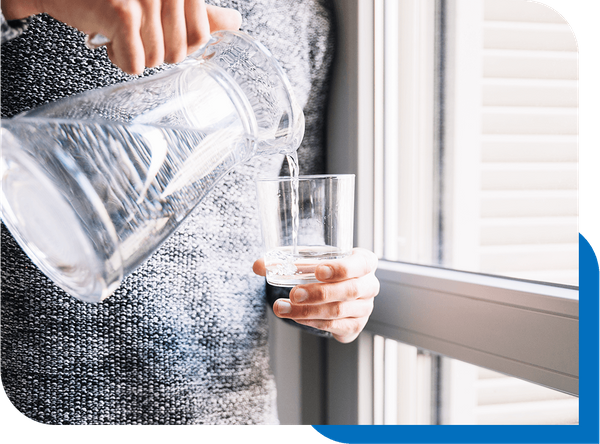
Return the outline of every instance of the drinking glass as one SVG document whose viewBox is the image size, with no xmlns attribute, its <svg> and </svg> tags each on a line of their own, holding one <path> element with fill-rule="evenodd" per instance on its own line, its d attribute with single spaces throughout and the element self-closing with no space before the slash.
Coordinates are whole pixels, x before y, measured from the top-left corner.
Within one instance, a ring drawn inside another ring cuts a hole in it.
<svg viewBox="0 0 600 444">
<path fill-rule="evenodd" d="M 351 174 L 323 175 L 300 176 L 296 179 L 292 177 L 262 178 L 257 180 L 257 192 L 264 245 L 266 249 L 265 260 L 267 282 L 274 286 L 291 287 L 300 284 L 319 282 L 315 277 L 315 268 L 322 262 L 342 258 L 352 253 L 353 244 L 354 192 L 355 177 Z"/>
</svg>

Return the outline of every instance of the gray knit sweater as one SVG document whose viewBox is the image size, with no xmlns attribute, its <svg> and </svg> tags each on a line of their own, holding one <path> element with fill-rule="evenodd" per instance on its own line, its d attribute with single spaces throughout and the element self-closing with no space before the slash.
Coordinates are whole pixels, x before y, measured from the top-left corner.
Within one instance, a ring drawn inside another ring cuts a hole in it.
<svg viewBox="0 0 600 444">
<path fill-rule="evenodd" d="M 221 181 L 166 243 L 104 302 L 94 305 L 78 301 L 57 288 L 29 260 L 2 225 L 1 374 L 6 395 L 19 410 L 36 421 L 55 424 L 277 424 L 276 391 L 269 365 L 264 278 L 252 274 L 252 262 L 262 255 L 254 183 L 257 172 L 277 174 L 282 166 L 282 157 L 257 159 L 239 166 Z M 306 137 L 299 152 L 301 173 L 324 171 L 323 128 L 327 79 L 332 57 L 332 7 L 326 0 L 223 0 L 210 3 L 237 8 L 245 19 L 241 29 L 258 38 L 279 59 L 305 109 L 307 124 Z M 32 18 L 25 32 L 1 45 L 2 118 L 72 94 L 131 79 L 111 64 L 103 48 L 93 51 L 84 47 L 84 35 L 42 14 Z"/>
</svg>

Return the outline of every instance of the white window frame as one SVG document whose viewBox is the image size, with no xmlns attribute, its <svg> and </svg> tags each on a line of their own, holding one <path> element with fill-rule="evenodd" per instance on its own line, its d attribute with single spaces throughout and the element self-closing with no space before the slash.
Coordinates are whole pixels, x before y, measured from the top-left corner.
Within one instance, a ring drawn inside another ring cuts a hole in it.
<svg viewBox="0 0 600 444">
<path fill-rule="evenodd" d="M 574 395 L 579 393 L 579 314 L 578 289 L 410 264 L 381 261 L 377 274 L 382 286 L 366 331 L 353 344 L 343 345 L 331 341 L 327 347 L 327 400 L 328 422 L 332 424 L 372 424 L 372 334 L 378 334 L 443 355 L 514 376 Z M 375 249 L 378 199 L 381 191 L 375 179 L 381 173 L 375 123 L 377 86 L 376 82 L 378 55 L 373 51 L 376 25 L 374 11 L 376 0 L 335 0 L 338 31 L 337 50 L 328 121 L 328 163 L 332 172 L 357 174 L 355 246 Z"/>
</svg>

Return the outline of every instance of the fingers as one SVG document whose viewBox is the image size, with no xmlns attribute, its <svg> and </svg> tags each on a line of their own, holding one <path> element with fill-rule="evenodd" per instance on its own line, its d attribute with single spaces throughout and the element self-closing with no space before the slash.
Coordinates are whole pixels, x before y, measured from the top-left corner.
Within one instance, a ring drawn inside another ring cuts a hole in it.
<svg viewBox="0 0 600 444">
<path fill-rule="evenodd" d="M 186 19 L 184 13 L 184 0 L 165 0 L 162 4 L 161 15 L 162 21 L 162 25 L 164 32 L 164 61 L 168 63 L 177 63 L 183 60 L 187 54 L 187 42 Z"/>
<path fill-rule="evenodd" d="M 290 291 L 290 299 L 280 299 L 276 301 L 273 307 L 274 312 L 278 317 L 291 319 L 298 323 L 332 333 L 335 339 L 343 343 L 351 342 L 358 336 L 366 324 L 373 309 L 374 299 L 380 289 L 380 284 L 374 272 L 377 265 L 377 256 L 367 250 L 355 249 L 351 256 L 341 260 L 329 262 L 325 267 L 331 267 L 332 272 L 328 282 L 315 283 L 297 286 Z M 255 262 L 253 269 L 258 274 L 264 273 L 264 263 L 262 259 Z"/>
<path fill-rule="evenodd" d="M 108 53 L 113 63 L 129 74 L 141 74 L 145 67 L 155 67 L 164 62 L 171 63 L 179 63 L 189 54 L 195 51 L 209 40 L 211 32 L 218 30 L 238 30 L 241 24 L 241 14 L 236 10 L 206 5 L 204 0 L 137 0 L 126 2 L 116 2 L 108 20 L 101 27 L 103 32 L 111 41 L 107 46 Z M 98 31 L 92 22 L 84 27 L 89 33 Z"/>
<path fill-rule="evenodd" d="M 348 280 L 343 282 L 327 284 L 312 284 L 296 287 L 292 291 L 289 299 L 280 299 L 276 301 L 273 307 L 274 312 L 278 317 L 291 319 L 298 323 L 332 333 L 337 340 L 344 343 L 353 341 L 363 329 L 373 309 L 374 298 L 379 291 L 379 282 L 372 272 L 370 274 L 361 278 Z"/>
<path fill-rule="evenodd" d="M 373 298 L 351 301 L 312 305 L 295 305 L 284 299 L 278 299 L 274 305 L 274 310 L 277 315 L 282 318 L 289 318 L 300 324 L 308 326 L 332 333 L 335 339 L 343 343 L 347 343 L 353 341 L 360 333 L 366 324 L 373 309 Z"/>
<path fill-rule="evenodd" d="M 316 268 L 316 272 L 320 281 L 327 282 L 333 282 L 340 281 L 356 277 L 360 277 L 372 272 L 376 269 L 377 259 L 375 255 L 371 257 L 368 255 L 364 255 L 357 250 L 350 258 L 332 262 L 326 264 L 320 265 Z M 266 270 L 263 258 L 256 261 L 253 266 L 254 273 L 265 277 Z M 295 265 L 299 271 L 307 273 L 313 273 L 314 269 L 314 265 L 305 265 L 296 263 Z M 374 264 L 369 264 L 362 259 L 361 256 L 366 256 L 368 261 L 373 260 Z M 332 270 L 328 276 L 331 276 L 326 279 L 324 274 L 330 269 Z"/>
<path fill-rule="evenodd" d="M 185 16 L 186 38 L 186 55 L 191 53 L 198 49 L 201 45 L 206 43 L 210 38 L 210 34 L 212 30 L 210 26 L 207 14 L 207 7 L 204 0 L 185 0 Z"/>
<path fill-rule="evenodd" d="M 309 284 L 295 287 L 290 293 L 290 298 L 294 304 L 320 304 L 332 302 L 348 301 L 358 299 L 369 299 L 374 297 L 379 293 L 380 287 L 379 281 L 372 272 L 362 278 L 350 279 L 345 281 L 332 283 L 321 283 Z"/>
<path fill-rule="evenodd" d="M 336 302 L 324 304 L 291 304 L 289 300 L 285 299 L 278 299 L 274 305 L 274 311 L 279 317 L 297 320 L 337 320 L 347 318 L 356 318 L 369 316 L 373 309 L 373 298 L 369 299 L 361 299 L 354 301 L 350 301 Z"/>
<path fill-rule="evenodd" d="M 356 339 L 365 326 L 368 320 L 367 316 L 360 318 L 351 318 L 336 320 L 296 320 L 297 323 L 332 333 L 335 339 L 342 343 L 348 343 Z"/>
<path fill-rule="evenodd" d="M 108 55 L 115 65 L 119 66 L 124 72 L 131 74 L 138 74 L 143 71 L 145 64 L 145 53 L 140 31 L 142 20 L 142 10 L 137 3 L 127 8 L 122 8 L 115 11 L 119 21 L 123 25 L 117 28 L 115 36 L 111 38 L 111 42 L 107 46 Z"/>
<path fill-rule="evenodd" d="M 2 11 L 6 18 L 22 18 L 44 12 L 61 21 L 89 35 L 100 34 L 111 40 L 106 46 L 109 56 L 113 63 L 129 74 L 141 74 L 144 68 L 157 66 L 165 61 L 169 63 L 177 63 L 209 40 L 211 32 L 218 30 L 238 30 L 241 24 L 241 15 L 236 10 L 205 5 L 205 0 L 122 0 L 88 1 L 81 0 L 67 1 L 16 0 L 2 2 Z"/>
<path fill-rule="evenodd" d="M 161 10 L 160 3 L 151 1 L 147 5 L 142 19 L 141 28 L 141 38 L 143 43 L 145 56 L 145 67 L 154 67 L 160 65 L 164 60 L 164 55 L 165 51 L 163 30 L 161 20 Z"/>
<path fill-rule="evenodd" d="M 338 319 L 347 317 L 354 318 L 369 315 L 372 310 L 374 297 L 379 293 L 380 284 L 373 272 L 361 278 L 352 279 L 341 282 L 331 283 L 317 283 L 294 287 L 290 293 L 290 299 L 278 299 L 273 307 L 276 315 L 280 317 L 291 318 L 295 320 L 302 319 Z M 255 263 L 255 272 L 262 271 L 265 263 L 258 259 Z"/>
<path fill-rule="evenodd" d="M 368 250 L 360 248 L 354 248 L 352 255 L 345 258 L 329 262 L 318 266 L 315 272 L 316 279 L 325 282 L 334 282 L 363 276 L 376 270 L 378 261 L 377 256 L 372 252 Z"/>
</svg>

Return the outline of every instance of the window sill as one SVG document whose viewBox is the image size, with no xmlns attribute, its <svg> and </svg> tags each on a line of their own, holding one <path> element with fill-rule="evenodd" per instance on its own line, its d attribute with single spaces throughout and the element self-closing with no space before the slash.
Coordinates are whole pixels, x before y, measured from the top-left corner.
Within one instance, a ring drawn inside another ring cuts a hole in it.
<svg viewBox="0 0 600 444">
<path fill-rule="evenodd" d="M 375 302 L 375 308 L 366 329 L 411 345 L 523 379 L 574 395 L 578 395 L 579 375 L 579 292 L 577 288 L 558 286 L 410 264 L 380 261 L 377 275 L 381 283 L 381 291 Z"/>
</svg>

